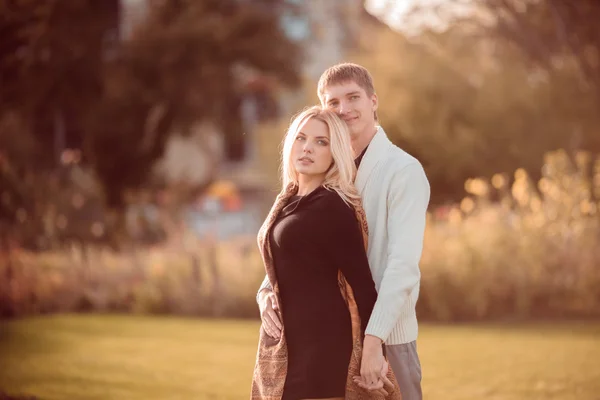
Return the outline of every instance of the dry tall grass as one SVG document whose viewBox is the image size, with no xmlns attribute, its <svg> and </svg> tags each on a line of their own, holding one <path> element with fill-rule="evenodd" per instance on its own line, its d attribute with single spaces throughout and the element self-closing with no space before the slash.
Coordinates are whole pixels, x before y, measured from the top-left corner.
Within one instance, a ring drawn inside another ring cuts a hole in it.
<svg viewBox="0 0 600 400">
<path fill-rule="evenodd" d="M 563 150 L 547 154 L 540 181 L 536 183 L 522 170 L 515 171 L 513 184 L 509 185 L 507 176 L 498 174 L 489 183 L 479 178 L 466 182 L 465 188 L 471 195 L 449 211 L 445 222 L 431 221 L 427 230 L 422 264 L 422 293 L 419 306 L 421 315 L 439 320 L 478 319 L 492 317 L 576 317 L 600 315 L 600 248 L 600 220 L 598 211 L 600 195 L 600 157 L 593 163 L 590 154 L 579 153 L 573 163 Z"/>
<path fill-rule="evenodd" d="M 501 318 L 562 317 L 600 317 L 600 213 L 600 158 L 593 161 L 590 155 L 580 153 L 572 163 L 563 150 L 548 154 L 539 182 L 535 182 L 522 170 L 516 170 L 512 184 L 506 175 L 495 175 L 491 182 L 474 178 L 465 184 L 470 195 L 440 218 L 439 209 L 430 215 L 421 265 L 422 277 L 418 312 L 422 319 L 447 321 Z M 85 260 L 79 251 L 37 254 L 14 252 L 0 262 L 0 314 L 15 315 L 61 311 L 115 311 L 149 313 L 168 313 L 241 317 L 256 316 L 255 292 L 264 274 L 254 237 L 246 237 L 225 243 L 209 243 L 188 237 L 184 242 L 118 255 L 107 250 L 91 249 Z"/>
</svg>

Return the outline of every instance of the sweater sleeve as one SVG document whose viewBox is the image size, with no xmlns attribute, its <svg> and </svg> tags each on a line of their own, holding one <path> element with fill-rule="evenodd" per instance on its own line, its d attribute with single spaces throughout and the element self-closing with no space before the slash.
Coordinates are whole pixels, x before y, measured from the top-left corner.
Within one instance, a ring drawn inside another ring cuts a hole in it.
<svg viewBox="0 0 600 400">
<path fill-rule="evenodd" d="M 353 209 L 343 202 L 336 193 L 335 198 L 328 206 L 323 217 L 323 240 L 327 252 L 334 266 L 342 272 L 353 291 L 361 320 L 361 331 L 364 333 L 377 297 L 377 293 L 375 285 L 369 266 L 360 226 Z"/>
<path fill-rule="evenodd" d="M 268 275 L 265 275 L 265 277 L 262 282 L 257 292 L 256 298 L 257 304 L 259 300 L 259 295 L 262 290 L 267 289 L 272 290 L 272 288 Z"/>
<path fill-rule="evenodd" d="M 388 245 L 387 264 L 384 269 L 377 300 L 367 328 L 366 333 L 376 336 L 385 341 L 397 323 L 403 306 L 410 298 L 411 293 L 418 288 L 420 281 L 420 274 L 419 263 L 423 246 L 423 242 L 426 220 L 426 215 L 430 194 L 430 189 L 428 181 L 422 167 L 419 163 L 412 163 L 394 173 L 387 194 L 387 227 Z"/>
</svg>

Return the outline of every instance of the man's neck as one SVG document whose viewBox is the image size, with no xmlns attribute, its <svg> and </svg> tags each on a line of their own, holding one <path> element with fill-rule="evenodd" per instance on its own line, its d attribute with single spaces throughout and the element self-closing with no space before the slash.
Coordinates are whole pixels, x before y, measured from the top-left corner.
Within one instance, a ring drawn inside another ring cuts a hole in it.
<svg viewBox="0 0 600 400">
<path fill-rule="evenodd" d="M 378 128 L 376 125 L 369 133 L 365 133 L 360 135 L 355 139 L 351 140 L 351 145 L 353 149 L 355 158 L 362 154 L 362 153 L 372 140 L 378 130 Z"/>
</svg>

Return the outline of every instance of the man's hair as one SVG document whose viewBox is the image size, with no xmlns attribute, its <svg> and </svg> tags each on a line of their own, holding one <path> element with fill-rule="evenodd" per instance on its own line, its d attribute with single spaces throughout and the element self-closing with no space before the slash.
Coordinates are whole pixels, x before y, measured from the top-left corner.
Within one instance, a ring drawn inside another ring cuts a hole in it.
<svg viewBox="0 0 600 400">
<path fill-rule="evenodd" d="M 326 87 L 332 85 L 341 84 L 352 81 L 359 85 L 365 91 L 368 96 L 372 96 L 375 92 L 373 81 L 372 77 L 368 70 L 360 65 L 352 63 L 341 63 L 333 66 L 324 71 L 319 80 L 317 87 L 318 96 L 322 104 L 324 104 L 324 92 Z"/>
</svg>

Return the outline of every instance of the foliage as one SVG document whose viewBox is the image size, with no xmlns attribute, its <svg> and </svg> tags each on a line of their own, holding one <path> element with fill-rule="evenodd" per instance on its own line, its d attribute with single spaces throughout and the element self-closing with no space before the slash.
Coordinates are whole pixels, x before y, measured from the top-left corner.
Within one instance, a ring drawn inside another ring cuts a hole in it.
<svg viewBox="0 0 600 400">
<path fill-rule="evenodd" d="M 125 191 L 148 182 L 154 162 L 162 156 L 167 138 L 175 134 L 187 134 L 201 121 L 212 121 L 231 142 L 241 138 L 241 100 L 254 80 L 263 79 L 271 91 L 279 84 L 290 86 L 297 85 L 300 48 L 284 35 L 279 18 L 286 8 L 286 1 L 266 0 L 250 3 L 231 0 L 175 1 L 150 1 L 141 21 L 127 32 L 120 25 L 120 1 L 81 1 L 60 2 L 23 0 L 0 2 L 0 84 L 3 88 L 0 100 L 0 137 L 3 142 L 25 141 L 3 150 L 2 156 L 17 174 L 54 168 L 59 162 L 65 148 L 81 149 L 83 163 L 91 166 L 104 191 L 103 196 L 109 207 L 123 207 Z M 2 122 L 9 119 L 9 129 Z"/>
<path fill-rule="evenodd" d="M 535 178 L 539 178 L 539 167 L 546 152 L 562 148 L 572 153 L 578 150 L 600 151 L 600 137 L 597 132 L 599 121 L 597 112 L 598 100 L 588 92 L 582 92 L 578 86 L 578 75 L 567 69 L 550 73 L 542 71 L 532 72 L 521 55 L 500 42 L 474 35 L 466 26 L 456 25 L 442 32 L 427 31 L 410 38 L 380 25 L 371 24 L 364 27 L 365 42 L 361 51 L 354 54 L 353 59 L 369 68 L 373 74 L 379 99 L 379 116 L 382 125 L 395 143 L 417 157 L 424 165 L 432 186 L 432 202 L 437 205 L 450 201 L 459 201 L 465 194 L 462 189 L 464 180 L 478 176 L 489 178 L 497 171 L 507 171 L 523 168 Z"/>
<path fill-rule="evenodd" d="M 475 4 L 489 16 L 488 23 L 482 24 L 482 31 L 491 36 L 497 37 L 518 49 L 530 60 L 532 65 L 549 71 L 571 69 L 577 71 L 583 85 L 581 89 L 590 89 L 596 96 L 600 96 L 600 64 L 598 60 L 600 53 L 600 32 L 597 27 L 597 22 L 600 18 L 600 4 L 594 0 L 568 1 L 570 0 L 513 1 L 478 0 Z"/>
</svg>

